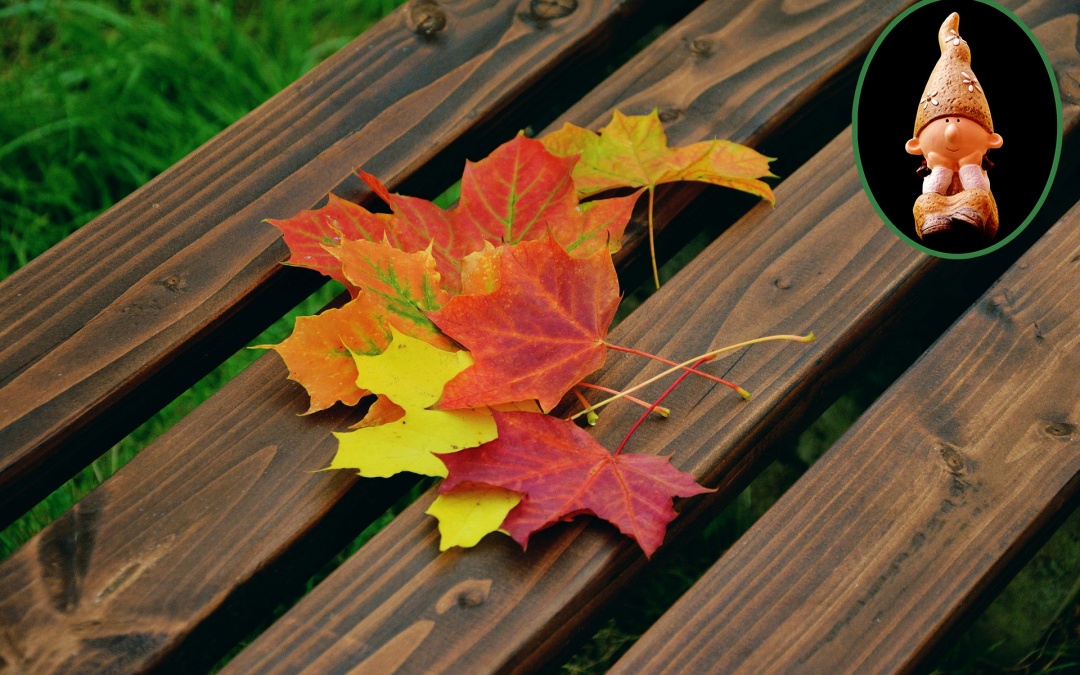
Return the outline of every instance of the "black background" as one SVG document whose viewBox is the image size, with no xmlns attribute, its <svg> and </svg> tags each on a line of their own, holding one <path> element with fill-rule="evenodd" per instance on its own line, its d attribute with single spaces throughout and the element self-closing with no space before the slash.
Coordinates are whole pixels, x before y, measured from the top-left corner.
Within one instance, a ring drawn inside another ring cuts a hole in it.
<svg viewBox="0 0 1080 675">
<path fill-rule="evenodd" d="M 904 144 L 911 136 L 922 91 L 940 55 L 936 35 L 944 19 L 953 11 L 960 13 L 959 33 L 971 49 L 971 65 L 989 104 L 995 131 L 1003 137 L 1003 147 L 987 152 L 995 166 L 988 173 L 999 211 L 999 228 L 995 243 L 1005 238 L 1028 218 L 1049 180 L 1059 124 L 1051 80 L 1038 50 L 1020 26 L 993 6 L 971 0 L 928 3 L 904 17 L 882 41 L 865 74 L 856 112 L 858 126 L 857 139 L 864 178 L 885 216 L 907 237 L 918 243 L 911 208 L 921 192 L 922 180 L 916 173 L 923 157 L 905 153 Z"/>
</svg>

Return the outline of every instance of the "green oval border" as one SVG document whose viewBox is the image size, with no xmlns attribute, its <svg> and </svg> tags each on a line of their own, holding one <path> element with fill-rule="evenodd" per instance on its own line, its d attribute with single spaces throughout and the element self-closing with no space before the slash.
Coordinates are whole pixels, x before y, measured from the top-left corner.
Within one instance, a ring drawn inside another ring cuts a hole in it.
<svg viewBox="0 0 1080 675">
<path fill-rule="evenodd" d="M 1057 116 L 1056 144 L 1053 161 L 1046 185 L 1036 204 L 1022 224 L 1002 240 L 985 248 L 970 253 L 948 253 L 932 250 L 906 236 L 885 214 L 879 205 L 865 177 L 858 141 L 858 109 L 865 77 L 871 62 L 885 38 L 906 16 L 921 8 L 945 0 L 922 0 L 896 16 L 876 39 L 865 60 L 858 79 L 852 109 L 852 143 L 857 170 L 865 192 L 878 215 L 898 237 L 913 248 L 933 256 L 946 259 L 968 259 L 988 254 L 1001 248 L 1017 237 L 1030 223 L 1041 209 L 1056 177 L 1063 143 L 1063 116 L 1061 98 L 1056 76 L 1045 50 L 1026 24 L 1006 8 L 990 0 L 975 0 L 995 9 L 1004 14 L 1021 28 L 1038 51 L 1051 81 Z"/>
</svg>

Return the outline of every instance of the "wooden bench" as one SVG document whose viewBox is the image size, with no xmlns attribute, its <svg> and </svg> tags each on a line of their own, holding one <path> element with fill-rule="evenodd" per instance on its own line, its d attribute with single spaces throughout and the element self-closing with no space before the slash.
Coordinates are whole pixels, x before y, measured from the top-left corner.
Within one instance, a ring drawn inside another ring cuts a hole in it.
<svg viewBox="0 0 1080 675">
<path fill-rule="evenodd" d="M 732 360 L 729 374 L 756 393 L 743 404 L 701 382 L 686 381 L 670 402 L 679 413 L 635 436 L 635 452 L 664 453 L 718 492 L 683 503 L 661 555 L 733 498 L 770 457 L 770 447 L 805 428 L 944 284 L 983 296 L 616 666 L 621 670 L 675 668 L 762 671 L 911 670 L 1029 553 L 1075 495 L 1080 459 L 1079 369 L 1080 207 L 1074 207 L 1077 162 L 1067 153 L 1059 189 L 1024 236 L 990 257 L 946 262 L 912 250 L 886 229 L 861 189 L 846 127 L 857 70 L 877 34 L 911 2 L 702 2 L 603 82 L 589 82 L 590 64 L 657 22 L 688 11 L 692 2 L 461 2 L 409 3 L 282 93 L 0 285 L 0 524 L 7 524 L 314 289 L 315 275 L 279 266 L 287 250 L 262 218 L 288 216 L 334 193 L 362 202 L 369 197 L 349 172 L 358 163 L 400 191 L 430 196 L 455 178 L 464 156 L 478 157 L 525 124 L 538 101 L 573 104 L 555 123 L 603 124 L 613 108 L 640 114 L 659 107 L 673 145 L 721 136 L 782 157 L 776 209 L 758 204 L 733 223 L 713 215 L 719 204 L 745 210 L 747 204 L 692 185 L 658 191 L 658 218 L 667 251 L 704 229 L 724 229 L 715 242 L 615 329 L 614 341 L 671 357 L 772 332 L 817 332 L 816 344 L 759 346 Z M 261 358 L 0 566 L 0 672 L 77 672 L 200 669 L 213 664 L 417 482 L 407 477 L 370 481 L 339 472 L 309 473 L 328 464 L 336 447 L 331 433 L 357 417 L 342 407 L 304 418 L 306 397 L 273 354 Z M 541 669 L 587 634 L 611 600 L 651 568 L 639 550 L 603 524 L 581 521 L 544 530 L 523 551 L 496 537 L 471 550 L 439 553 L 428 491 L 231 661 L 225 671 L 479 672 Z M 1069 152 L 1080 111 L 1076 1 L 1005 2 L 1044 41 L 1061 85 Z M 659 368 L 612 356 L 598 381 L 619 388 Z M 637 221 L 618 264 L 625 282 L 641 278 L 642 224 Z M 611 447 L 637 414 L 612 408 L 594 431 Z"/>
</svg>

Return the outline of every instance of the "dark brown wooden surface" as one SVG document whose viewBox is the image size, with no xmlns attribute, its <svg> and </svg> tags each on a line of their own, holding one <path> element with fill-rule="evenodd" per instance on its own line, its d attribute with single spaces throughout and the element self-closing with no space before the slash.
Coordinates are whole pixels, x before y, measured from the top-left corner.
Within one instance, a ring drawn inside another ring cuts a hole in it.
<svg viewBox="0 0 1080 675">
<path fill-rule="evenodd" d="M 612 672 L 704 672 L 861 673 L 911 671 L 962 613 L 1075 493 L 1080 482 L 1080 241 L 1080 205 L 1038 242 L 920 361 L 889 389 L 859 421 L 619 662 Z"/>
<path fill-rule="evenodd" d="M 0 567 L 0 618 L 15 627 L 0 644 L 0 659 L 33 665 L 37 670 L 115 667 L 132 670 L 168 658 L 167 664 L 203 664 L 251 625 L 252 616 L 281 599 L 284 582 L 303 578 L 402 493 L 403 482 L 367 481 L 351 490 L 357 479 L 342 473 L 304 473 L 327 464 L 335 448 L 330 432 L 346 425 L 341 410 L 298 419 L 307 401 L 301 390 L 285 380 L 285 371 L 274 354 L 260 361 L 99 488 L 91 500 L 25 546 Z M 839 72 L 856 62 L 870 35 L 886 23 L 890 10 L 879 7 L 869 14 L 854 0 L 812 6 L 772 28 L 776 42 L 800 46 L 803 61 L 780 69 L 760 42 L 781 3 L 763 2 L 758 14 L 743 15 L 741 31 L 725 32 L 720 19 L 732 20 L 730 3 L 714 2 L 688 20 L 699 22 L 697 33 L 721 36 L 727 48 L 755 54 L 763 61 L 746 60 L 738 73 L 723 67 L 691 68 L 698 56 L 683 43 L 684 83 L 704 79 L 699 90 L 710 91 L 709 78 L 754 81 L 760 90 L 772 92 L 765 110 L 746 111 L 752 117 L 789 119 L 796 104 L 810 106 L 816 93 L 832 91 Z M 674 128 L 672 138 L 681 143 L 715 135 L 746 140 L 737 134 L 754 133 L 764 141 L 774 137 L 735 111 L 692 105 L 691 125 Z M 582 104 L 595 111 L 608 110 L 636 91 L 619 81 L 599 88 Z M 651 79 L 649 59 L 641 57 L 627 67 L 641 71 L 641 86 L 660 87 L 654 95 L 662 102 L 681 93 Z M 665 37 L 655 47 L 671 50 Z M 823 34 L 836 42 L 821 45 Z M 784 125 L 768 123 L 766 129 L 780 129 Z"/>
<path fill-rule="evenodd" d="M 0 284 L 0 527 L 4 526 L 221 361 L 316 287 L 317 275 L 278 265 L 287 255 L 278 231 L 261 219 L 287 217 L 322 200 L 330 187 L 346 197 L 363 198 L 358 181 L 347 177 L 357 163 L 394 186 L 424 168 L 424 189 L 439 190 L 460 175 L 462 154 L 507 115 L 506 124 L 524 124 L 520 106 L 566 85 L 566 69 L 581 74 L 618 34 L 634 35 L 628 21 L 677 12 L 691 1 L 675 0 L 661 5 L 639 1 L 581 0 L 566 17 L 538 20 L 529 2 L 461 0 L 430 4 L 445 15 L 445 28 L 427 37 L 415 31 L 414 2 L 398 10 L 307 75 L 142 188 Z"/>
<path fill-rule="evenodd" d="M 778 189 L 777 210 L 756 209 L 717 241 L 619 327 L 612 340 L 678 359 L 718 345 L 772 332 L 818 331 L 817 344 L 758 347 L 720 364 L 724 374 L 756 392 L 753 400 L 743 404 L 705 383 L 686 381 L 669 402 L 675 413 L 667 420 L 646 425 L 631 451 L 673 454 L 673 463 L 720 489 L 717 495 L 683 502 L 669 542 L 730 496 L 744 480 L 772 440 L 796 428 L 833 384 L 858 365 L 882 335 L 902 320 L 910 303 L 933 301 L 942 263 L 912 250 L 891 234 L 870 206 L 856 174 L 848 134 L 843 134 Z M 645 569 L 645 560 L 633 544 L 602 524 L 577 522 L 538 533 L 525 554 L 506 538 L 494 537 L 473 549 L 438 552 L 435 521 L 423 514 L 434 495 L 428 492 L 231 662 L 225 672 L 291 672 L 307 668 L 322 671 L 374 668 L 407 672 L 531 670 L 548 662 L 589 620 L 594 613 Z M 1059 78 L 1075 76 L 1077 64 L 1072 2 L 1020 7 L 1022 18 L 1062 48 L 1055 52 Z M 612 358 L 600 381 L 616 389 L 657 370 L 627 358 Z M 596 431 L 600 442 L 613 446 L 638 413 L 628 407 L 605 412 Z M 1078 99 L 1069 98 L 1066 107 L 1066 129 L 1076 128 Z M 996 263 L 985 258 L 964 264 L 965 272 Z"/>
</svg>

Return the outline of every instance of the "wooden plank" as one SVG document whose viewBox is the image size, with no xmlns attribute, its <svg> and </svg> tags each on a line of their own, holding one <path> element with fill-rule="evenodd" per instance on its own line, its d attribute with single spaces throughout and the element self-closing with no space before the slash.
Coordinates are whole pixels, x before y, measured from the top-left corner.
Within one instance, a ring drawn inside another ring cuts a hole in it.
<svg viewBox="0 0 1080 675">
<path fill-rule="evenodd" d="M 673 463 L 719 489 L 717 495 L 685 502 L 668 542 L 698 523 L 739 489 L 773 440 L 795 430 L 855 367 L 886 331 L 904 318 L 908 303 L 931 300 L 944 265 L 899 241 L 876 216 L 855 173 L 849 133 L 844 133 L 779 188 L 777 210 L 758 208 L 727 232 L 613 332 L 612 341 L 674 358 L 701 353 L 712 347 L 770 333 L 817 332 L 820 340 L 813 345 L 756 347 L 726 362 L 725 376 L 745 384 L 756 396 L 744 405 L 701 382 L 686 381 L 670 400 L 672 418 L 647 425 L 632 451 L 673 455 Z M 554 527 L 535 536 L 525 554 L 506 538 L 495 537 L 470 550 L 438 551 L 435 521 L 423 513 L 435 495 L 430 492 L 405 511 L 231 662 L 224 672 L 292 672 L 306 668 L 341 671 L 389 662 L 405 672 L 536 670 L 564 648 L 599 609 L 647 567 L 634 544 L 602 524 L 580 522 Z M 611 358 L 599 381 L 619 389 L 658 370 L 628 358 Z M 606 411 L 595 431 L 600 442 L 612 448 L 638 413 L 627 408 Z M 1073 3 L 1041 4 L 1025 18 L 1032 26 L 1066 27 L 1056 20 L 1074 11 Z M 1059 78 L 1076 74 L 1076 46 L 1058 54 Z M 973 260 L 957 268 L 967 273 L 1001 263 L 998 256 Z M 1071 134 L 1077 124 L 1076 100 L 1071 100 L 1066 127 Z"/>
<path fill-rule="evenodd" d="M 463 151 L 491 130 L 507 110 L 564 85 L 566 69 L 577 63 L 579 73 L 620 34 L 634 35 L 631 22 L 674 12 L 692 0 L 657 3 L 589 0 L 573 3 L 565 18 L 537 19 L 552 8 L 513 0 L 459 0 L 428 5 L 444 15 L 445 29 L 425 37 L 415 30 L 415 2 L 395 12 L 307 75 L 154 180 L 0 284 L 0 528 L 12 520 L 255 335 L 313 289 L 318 275 L 279 266 L 287 254 L 278 231 L 260 221 L 267 217 L 287 217 L 324 199 L 328 186 L 347 197 L 362 198 L 358 181 L 346 178 L 357 163 L 394 186 L 432 162 L 459 172 Z M 453 182 L 450 170 L 438 175 L 426 170 L 426 189 Z M 520 111 L 507 122 L 522 125 Z"/>
<path fill-rule="evenodd" d="M 0 614 L 16 627 L 0 645 L 0 657 L 22 664 L 33 653 L 35 668 L 47 671 L 64 663 L 47 650 L 62 637 L 74 646 L 68 664 L 118 663 L 129 669 L 160 661 L 201 664 L 225 650 L 251 623 L 250 615 L 282 598 L 281 579 L 307 574 L 392 502 L 401 485 L 387 487 L 383 481 L 366 481 L 350 491 L 357 479 L 340 473 L 304 473 L 328 463 L 335 447 L 329 431 L 342 428 L 346 421 L 338 410 L 299 418 L 307 400 L 295 385 L 285 382 L 285 370 L 273 355 L 263 359 L 142 453 L 99 490 L 97 518 L 77 521 L 91 523 L 83 529 L 58 522 L 0 565 Z M 816 59 L 836 64 L 852 61 L 864 40 L 852 38 L 852 26 L 869 35 L 888 19 L 886 9 L 869 19 L 858 2 L 847 0 L 803 12 L 813 31 L 794 19 L 779 25 L 777 40 L 794 44 L 832 34 L 837 44 L 818 50 Z M 717 68 L 691 70 L 693 77 L 748 78 L 764 89 L 785 91 L 771 98 L 770 115 L 789 116 L 792 104 L 812 99 L 816 90 L 829 91 L 835 69 L 820 66 L 820 79 L 791 78 L 789 72 L 816 68 L 814 60 L 777 71 L 774 63 L 746 62 L 742 76 Z M 710 11 L 694 14 L 704 33 L 718 33 L 735 49 L 756 50 L 760 30 L 725 33 Z M 77 549 L 69 533 L 94 541 L 83 574 L 45 571 L 51 559 L 69 560 L 65 570 L 80 568 L 57 551 Z M 708 135 L 739 138 L 733 128 L 745 128 L 745 119 L 696 105 L 693 114 L 711 119 Z M 68 588 L 80 588 L 74 607 L 64 614 L 50 604 L 59 577 Z M 596 110 L 609 109 L 634 92 L 621 85 L 598 88 Z M 137 626 L 154 626 L 153 639 L 123 636 L 139 633 Z M 715 0 L 707 6 L 724 17 L 730 6 Z M 68 618 L 91 609 L 96 623 Z M 769 24 L 770 17 L 762 14 L 752 26 Z M 648 70 L 649 61 L 641 59 L 632 67 Z M 130 645 L 144 645 L 142 652 L 131 653 Z M 685 50 L 683 59 L 698 58 Z"/>
<path fill-rule="evenodd" d="M 830 673 L 910 672 L 1062 507 L 1074 498 L 1080 485 L 1080 238 L 1080 209 L 1078 205 L 969 310 L 750 531 L 641 638 L 611 672 L 738 672 Z"/>
</svg>

